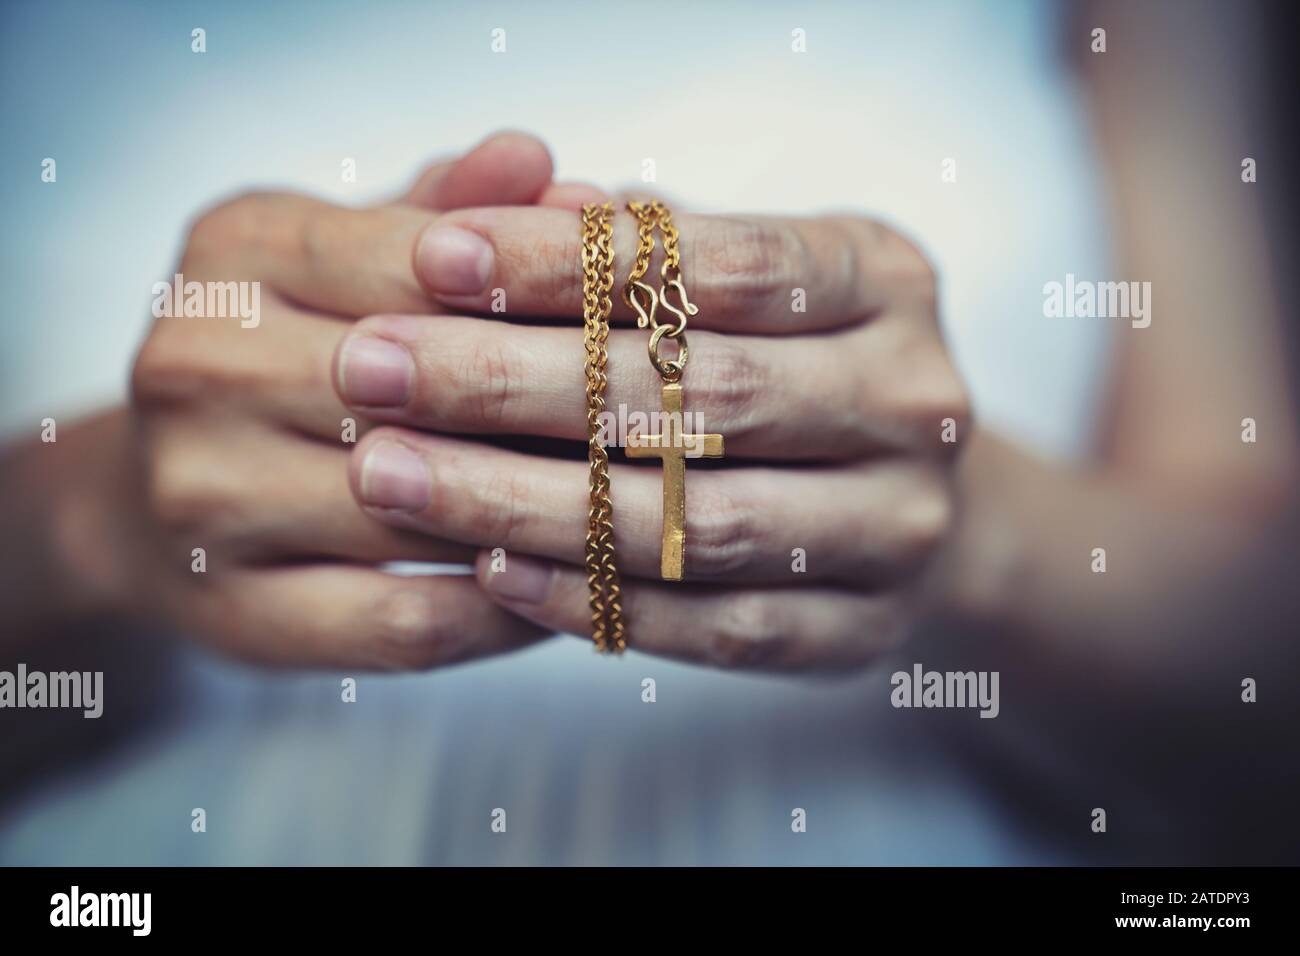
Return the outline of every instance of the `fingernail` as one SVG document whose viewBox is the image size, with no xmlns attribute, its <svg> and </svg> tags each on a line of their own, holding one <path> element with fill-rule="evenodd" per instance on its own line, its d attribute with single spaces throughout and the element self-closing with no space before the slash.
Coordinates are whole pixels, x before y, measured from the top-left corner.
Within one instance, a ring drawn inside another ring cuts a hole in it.
<svg viewBox="0 0 1300 956">
<path fill-rule="evenodd" d="M 489 571 L 486 581 L 488 591 L 505 600 L 538 605 L 545 600 L 550 590 L 554 570 L 553 565 L 514 554 L 507 554 L 503 571 Z"/>
<path fill-rule="evenodd" d="M 427 507 L 430 501 L 432 476 L 425 460 L 421 455 L 404 445 L 384 440 L 370 448 L 363 462 L 360 482 L 362 498 L 366 504 L 376 507 L 405 511 L 416 511 Z"/>
<path fill-rule="evenodd" d="M 416 249 L 416 266 L 428 288 L 436 294 L 451 295 L 472 295 L 485 291 L 492 271 L 494 252 L 490 243 L 477 233 L 450 225 L 439 225 L 435 223 L 422 234 Z"/>
<path fill-rule="evenodd" d="M 408 350 L 396 342 L 368 335 L 352 335 L 345 341 L 340 355 L 338 372 L 340 392 L 348 404 L 372 407 L 395 407 L 403 405 L 409 400 L 415 375 L 414 361 Z"/>
</svg>

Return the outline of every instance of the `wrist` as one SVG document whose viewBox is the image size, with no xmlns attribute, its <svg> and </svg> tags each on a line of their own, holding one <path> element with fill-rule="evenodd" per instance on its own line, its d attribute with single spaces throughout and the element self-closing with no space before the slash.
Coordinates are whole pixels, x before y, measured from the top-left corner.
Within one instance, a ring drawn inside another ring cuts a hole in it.
<svg viewBox="0 0 1300 956">
<path fill-rule="evenodd" d="M 0 590 L 5 593 L 5 605 L 19 610 L 10 632 L 18 639 L 59 632 L 76 621 L 121 611 L 125 604 L 129 566 L 118 553 L 124 537 L 124 510 L 115 501 L 130 485 L 126 472 L 129 461 L 127 413 L 119 410 L 62 428 L 53 443 L 34 441 L 8 449 L 0 465 Z"/>
<path fill-rule="evenodd" d="M 954 477 L 957 518 L 953 531 L 935 568 L 933 587 L 937 609 L 944 618 L 984 628 L 1001 628 L 1014 624 L 1018 598 L 1032 569 L 1021 511 L 1027 501 L 1015 491 L 1017 480 L 1032 463 L 1010 446 L 986 432 L 978 432 L 967 447 Z"/>
</svg>

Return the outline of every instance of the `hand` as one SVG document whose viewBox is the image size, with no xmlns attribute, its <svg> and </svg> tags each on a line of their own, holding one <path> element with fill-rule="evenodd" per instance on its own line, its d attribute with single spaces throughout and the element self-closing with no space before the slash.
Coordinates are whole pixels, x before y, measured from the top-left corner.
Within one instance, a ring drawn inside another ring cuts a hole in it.
<svg viewBox="0 0 1300 956">
<path fill-rule="evenodd" d="M 132 380 L 141 484 L 139 553 L 123 563 L 139 571 L 128 605 L 157 611 L 237 655 L 284 664 L 395 667 L 433 665 L 516 646 L 542 633 L 491 603 L 468 577 L 391 576 L 369 565 L 389 560 L 468 561 L 473 554 L 463 546 L 381 526 L 359 511 L 348 490 L 344 418 L 356 417 L 359 435 L 370 425 L 340 404 L 329 380 L 332 353 L 356 316 L 377 311 L 426 312 L 435 306 L 412 271 L 413 251 L 421 232 L 438 217 L 433 211 L 489 202 L 573 206 L 592 196 L 591 188 L 551 185 L 551 160 L 541 144 L 526 136 L 493 137 L 457 162 L 434 166 L 399 203 L 352 211 L 296 195 L 244 195 L 201 216 L 190 235 L 179 270 L 187 282 L 261 282 L 261 319 L 253 328 L 236 319 L 180 317 L 158 319 L 139 353 Z M 206 573 L 192 573 L 192 550 L 205 549 Z"/>
<path fill-rule="evenodd" d="M 792 220 L 681 215 L 679 221 L 686 284 L 700 311 L 690 324 L 691 359 L 684 380 L 686 410 L 702 414 L 706 431 L 723 433 L 730 468 L 687 467 L 686 584 L 658 583 L 662 470 L 625 462 L 610 466 L 617 542 L 632 647 L 713 664 L 774 669 L 841 668 L 863 664 L 902 639 L 919 608 L 921 574 L 947 533 L 953 509 L 949 478 L 958 443 L 942 441 L 944 430 L 961 439 L 970 429 L 967 395 L 940 337 L 933 272 L 917 249 L 883 226 L 855 217 Z M 589 508 L 586 462 L 530 455 L 447 433 L 527 435 L 582 442 L 586 440 L 578 222 L 572 211 L 477 209 L 445 215 L 417 255 L 418 270 L 442 303 L 481 317 L 376 315 L 360 321 L 343 340 L 335 361 L 340 397 L 349 407 L 381 423 L 353 450 L 352 491 L 370 514 L 389 527 L 508 552 L 505 572 L 494 573 L 485 552 L 477 566 L 483 590 L 503 606 L 547 629 L 584 634 L 590 629 L 582 560 Z M 612 330 L 607 406 L 652 413 L 660 408 L 660 380 L 647 361 L 647 330 Z M 488 318 L 495 289 L 505 289 L 510 316 L 563 318 L 563 327 Z M 630 216 L 616 223 L 616 268 L 622 281 L 634 250 Z M 806 573 L 794 572 L 794 548 L 806 553 Z M 807 311 L 792 310 L 795 289 L 805 290 Z M 615 289 L 615 322 L 630 320 Z"/>
</svg>

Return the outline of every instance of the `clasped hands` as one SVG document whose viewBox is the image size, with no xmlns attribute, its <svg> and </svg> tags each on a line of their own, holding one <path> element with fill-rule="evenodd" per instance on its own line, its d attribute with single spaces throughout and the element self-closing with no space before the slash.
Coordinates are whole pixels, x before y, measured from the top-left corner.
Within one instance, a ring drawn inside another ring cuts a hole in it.
<svg viewBox="0 0 1300 956">
<path fill-rule="evenodd" d="M 591 187 L 555 184 L 546 148 L 528 136 L 503 133 L 454 162 L 434 166 L 397 202 L 357 211 L 290 194 L 246 194 L 199 217 L 179 265 L 186 281 L 260 281 L 262 318 L 256 329 L 228 319 L 157 319 L 139 354 L 132 377 L 135 459 L 141 470 L 139 580 L 155 610 L 234 654 L 292 666 L 423 668 L 503 652 L 557 632 L 584 634 L 589 625 L 582 561 L 588 506 L 578 207 L 601 196 Z M 660 471 L 610 455 L 619 558 L 633 649 L 707 664 L 775 670 L 846 669 L 867 663 L 905 638 L 931 591 L 925 578 L 953 523 L 952 463 L 970 427 L 967 397 L 939 333 L 934 272 L 914 246 L 875 221 L 850 215 L 797 219 L 680 214 L 683 270 L 700 313 L 692 319 L 687 402 L 709 429 L 726 435 L 728 465 L 688 475 L 685 582 L 659 582 Z M 646 358 L 646 336 L 615 293 L 607 404 L 612 409 L 657 410 L 661 383 Z M 475 563 L 476 574 L 399 576 L 377 566 L 395 560 Z M 634 228 L 624 213 L 615 225 L 616 274 L 624 276 L 635 247 Z M 198 546 L 208 555 L 205 574 L 193 574 L 188 555 Z M 356 422 L 357 442 L 344 441 L 348 418 Z"/>
</svg>

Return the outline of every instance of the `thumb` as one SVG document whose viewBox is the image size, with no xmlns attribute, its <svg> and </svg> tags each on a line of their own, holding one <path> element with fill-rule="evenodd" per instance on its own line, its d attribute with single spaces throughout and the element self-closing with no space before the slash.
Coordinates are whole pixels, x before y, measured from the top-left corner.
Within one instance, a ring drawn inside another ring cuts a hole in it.
<svg viewBox="0 0 1300 956">
<path fill-rule="evenodd" d="M 426 208 L 448 210 L 476 206 L 533 205 L 551 185 L 553 165 L 549 151 L 541 139 L 525 133 L 505 131 L 492 134 L 458 159 L 437 162 L 422 172 L 413 185 L 398 201 Z"/>
</svg>

